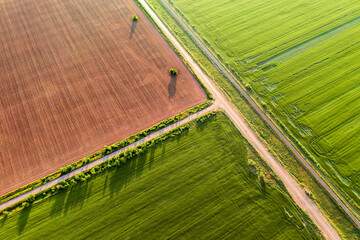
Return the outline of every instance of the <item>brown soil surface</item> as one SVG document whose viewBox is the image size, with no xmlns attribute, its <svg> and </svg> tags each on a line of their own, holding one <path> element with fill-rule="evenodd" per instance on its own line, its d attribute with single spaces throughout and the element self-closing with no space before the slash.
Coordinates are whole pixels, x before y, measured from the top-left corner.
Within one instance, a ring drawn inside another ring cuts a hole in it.
<svg viewBox="0 0 360 240">
<path fill-rule="evenodd" d="M 98 150 L 105 145 L 109 145 L 186 109 L 202 102 L 206 99 L 205 94 L 185 66 L 138 7 L 132 0 L 48 0 L 44 1 L 30 0 L 8 0 L 0 2 L 0 195 L 38 179 Z M 169 70 L 172 66 L 180 72 L 175 80 L 170 77 Z M 132 17 L 135 13 L 139 18 L 137 23 L 132 23 Z"/>
</svg>

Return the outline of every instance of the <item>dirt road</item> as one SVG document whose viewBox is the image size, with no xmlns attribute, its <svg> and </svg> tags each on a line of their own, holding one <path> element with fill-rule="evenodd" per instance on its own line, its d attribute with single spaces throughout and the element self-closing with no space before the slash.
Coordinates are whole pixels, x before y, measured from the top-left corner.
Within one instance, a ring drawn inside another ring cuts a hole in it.
<svg viewBox="0 0 360 240">
<path fill-rule="evenodd" d="M 202 70 L 183 47 L 160 20 L 154 12 L 144 0 L 139 0 L 139 1 L 169 39 L 189 63 L 204 84 L 211 92 L 216 100 L 216 105 L 223 109 L 239 130 L 253 146 L 257 151 L 267 162 L 284 183 L 289 192 L 297 204 L 308 213 L 321 230 L 326 238 L 331 239 L 340 239 L 340 238 L 337 232 L 320 210 L 308 196 L 306 195 L 304 190 L 284 168 L 272 155 L 263 144 L 241 116 L 236 108 L 226 98 L 220 89 L 216 85 Z M 213 64 L 218 61 L 213 57 Z M 168 5 L 169 11 L 173 11 Z M 253 101 L 248 97 L 249 102 Z M 184 29 L 186 26 L 184 23 L 183 25 Z M 181 23 L 183 21 L 179 19 Z M 196 37 L 194 34 L 194 40 Z M 224 68 L 224 74 L 226 71 Z"/>
</svg>

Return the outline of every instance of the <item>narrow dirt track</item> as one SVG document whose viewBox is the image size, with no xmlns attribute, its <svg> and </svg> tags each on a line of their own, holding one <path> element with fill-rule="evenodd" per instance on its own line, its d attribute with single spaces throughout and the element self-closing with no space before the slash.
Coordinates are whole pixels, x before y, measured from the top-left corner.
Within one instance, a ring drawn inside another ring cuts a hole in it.
<svg viewBox="0 0 360 240">
<path fill-rule="evenodd" d="M 171 33 L 154 12 L 144 0 L 139 0 L 140 2 L 153 19 L 158 25 L 164 33 L 181 53 L 191 66 L 202 81 L 215 97 L 217 106 L 224 110 L 240 131 L 253 146 L 257 151 L 267 162 L 284 183 L 289 192 L 297 204 L 308 213 L 320 229 L 326 238 L 331 239 L 341 239 L 337 232 L 320 210 L 306 194 L 304 190 L 284 168 L 272 155 L 263 144 L 241 116 L 236 108 L 226 98 L 221 91 L 212 80 L 205 74 L 188 53 Z M 177 16 L 168 5 L 164 3 L 174 15 L 176 17 Z M 214 57 L 213 62 L 217 61 Z M 183 27 L 187 26 L 183 23 Z M 195 34 L 192 38 L 196 38 Z M 178 21 L 182 22 L 179 18 Z M 251 99 L 248 99 L 251 103 Z M 224 73 L 226 72 L 224 68 Z"/>
</svg>

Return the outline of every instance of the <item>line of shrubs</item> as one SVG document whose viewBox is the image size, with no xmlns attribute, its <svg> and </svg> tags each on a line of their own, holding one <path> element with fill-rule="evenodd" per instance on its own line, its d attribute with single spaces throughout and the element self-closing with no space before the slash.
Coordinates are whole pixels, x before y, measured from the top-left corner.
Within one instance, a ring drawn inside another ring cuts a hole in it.
<svg viewBox="0 0 360 240">
<path fill-rule="evenodd" d="M 189 116 L 190 115 L 202 110 L 211 105 L 211 101 L 205 101 L 205 102 L 188 110 L 183 113 L 180 113 L 157 124 L 150 128 L 144 130 L 126 139 L 119 142 L 115 143 L 110 146 L 103 146 L 105 148 L 91 155 L 90 156 L 72 164 L 59 169 L 62 175 L 66 174 L 80 167 L 96 160 L 102 157 L 112 153 L 130 144 L 151 134 L 152 133 L 157 131 L 179 121 Z"/>
<path fill-rule="evenodd" d="M 12 206 L 2 211 L 1 214 L 3 216 L 7 216 L 11 210 L 15 209 L 20 206 L 24 208 L 29 206 L 35 202 L 35 200 L 40 200 L 53 195 L 70 187 L 74 186 L 79 183 L 84 182 L 90 178 L 108 169 L 121 166 L 125 164 L 132 158 L 140 155 L 150 148 L 158 144 L 167 140 L 175 137 L 188 130 L 191 124 L 197 124 L 202 123 L 206 121 L 219 113 L 219 111 L 213 111 L 202 116 L 190 122 L 176 128 L 166 133 L 147 142 L 141 144 L 133 148 L 128 149 L 116 156 L 90 169 L 76 175 L 66 180 L 62 181 L 56 185 L 39 193 L 35 195 L 30 195 L 27 199 Z"/>
</svg>

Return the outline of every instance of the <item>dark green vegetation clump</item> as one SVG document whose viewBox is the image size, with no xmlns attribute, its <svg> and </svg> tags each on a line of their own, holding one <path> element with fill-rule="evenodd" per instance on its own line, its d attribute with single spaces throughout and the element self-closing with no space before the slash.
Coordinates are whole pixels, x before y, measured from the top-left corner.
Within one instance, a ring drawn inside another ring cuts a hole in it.
<svg viewBox="0 0 360 240">
<path fill-rule="evenodd" d="M 139 18 L 135 15 L 133 15 L 132 19 L 133 21 L 137 21 L 138 19 Z"/>
<path fill-rule="evenodd" d="M 191 125 L 190 130 L 184 131 L 181 135 L 154 146 L 120 167 L 109 169 L 87 180 L 42 201 L 0 220 L 0 239 L 28 238 L 67 239 L 80 239 L 84 238 L 103 239 L 159 239 L 172 238 L 193 239 L 197 238 L 208 239 L 221 239 L 227 237 L 231 239 L 276 239 L 310 239 L 316 235 L 310 235 L 311 229 L 306 229 L 301 221 L 302 212 L 298 210 L 284 193 L 276 188 L 260 182 L 258 177 L 249 170 L 246 147 L 243 138 L 226 117 L 221 115 L 211 119 L 198 121 L 198 128 Z"/>
<path fill-rule="evenodd" d="M 170 74 L 175 76 L 179 73 L 178 72 L 176 69 L 172 68 L 170 70 Z"/>
</svg>

